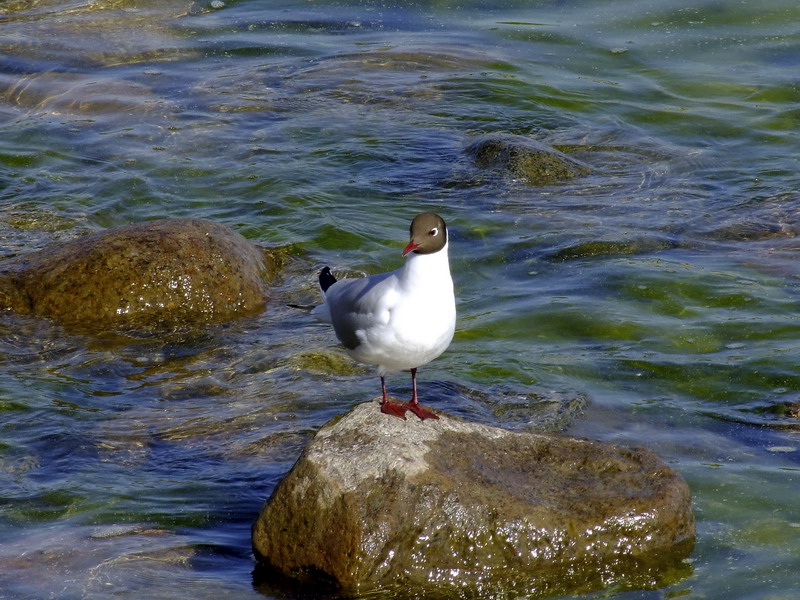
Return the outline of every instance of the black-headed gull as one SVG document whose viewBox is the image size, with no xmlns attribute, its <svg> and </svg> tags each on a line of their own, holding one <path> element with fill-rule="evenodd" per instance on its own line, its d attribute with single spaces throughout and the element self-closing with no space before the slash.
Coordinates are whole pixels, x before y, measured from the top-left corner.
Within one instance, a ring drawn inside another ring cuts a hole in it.
<svg viewBox="0 0 800 600">
<path fill-rule="evenodd" d="M 394 271 L 363 278 L 336 280 L 327 266 L 318 275 L 326 303 L 317 307 L 312 312 L 318 319 L 332 324 L 337 337 L 351 357 L 362 363 L 376 365 L 381 379 L 382 397 L 381 412 L 405 419 L 405 410 L 410 410 L 421 419 L 438 418 L 434 413 L 420 405 L 417 398 L 416 369 L 438 357 L 449 345 L 454 334 L 456 315 L 454 294 L 448 259 L 448 235 L 445 220 L 433 213 L 421 213 L 414 218 L 410 227 L 410 241 L 401 254 L 407 259 L 403 267 Z M 401 404 L 388 400 L 384 375 L 410 369 L 412 380 L 412 397 L 410 402 Z"/>
</svg>

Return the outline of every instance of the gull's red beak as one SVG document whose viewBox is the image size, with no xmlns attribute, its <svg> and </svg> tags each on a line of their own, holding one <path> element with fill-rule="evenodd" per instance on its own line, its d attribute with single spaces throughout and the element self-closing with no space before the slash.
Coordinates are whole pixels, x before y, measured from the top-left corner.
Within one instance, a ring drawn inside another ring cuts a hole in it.
<svg viewBox="0 0 800 600">
<path fill-rule="evenodd" d="M 405 248 L 402 253 L 402 256 L 405 257 L 410 253 L 412 252 L 420 247 L 420 245 L 412 240 L 409 243 Z"/>
</svg>

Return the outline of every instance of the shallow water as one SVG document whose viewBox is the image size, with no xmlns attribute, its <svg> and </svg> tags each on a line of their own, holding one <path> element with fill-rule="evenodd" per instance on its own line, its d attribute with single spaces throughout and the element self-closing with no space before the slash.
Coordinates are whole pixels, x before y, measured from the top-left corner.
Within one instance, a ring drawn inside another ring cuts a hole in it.
<svg viewBox="0 0 800 600">
<path fill-rule="evenodd" d="M 262 503 L 318 426 L 377 392 L 377 379 L 342 356 L 330 331 L 290 305 L 317 302 L 314 274 L 320 265 L 369 274 L 399 266 L 409 218 L 421 210 L 437 210 L 448 220 L 459 313 L 458 333 L 448 352 L 419 372 L 423 402 L 490 424 L 525 430 L 544 420 L 573 434 L 651 448 L 682 473 L 693 491 L 699 531 L 689 576 L 659 590 L 599 592 L 603 598 L 794 599 L 800 565 L 800 403 L 797 236 L 800 8 L 793 2 L 749 3 L 624 1 L 461 3 L 239 2 L 11 0 L 0 7 L 0 256 L 15 256 L 89 231 L 156 217 L 199 216 L 223 222 L 260 244 L 286 246 L 293 255 L 263 315 L 213 329 L 156 336 L 85 336 L 36 319 L 0 316 L 0 597 L 282 598 L 288 591 L 253 585 L 248 530 Z M 593 167 L 591 174 L 552 186 L 532 187 L 501 172 L 479 169 L 463 151 L 477 136 L 491 132 L 525 135 L 560 149 Z M 398 395 L 411 391 L 405 375 L 389 381 Z"/>
</svg>

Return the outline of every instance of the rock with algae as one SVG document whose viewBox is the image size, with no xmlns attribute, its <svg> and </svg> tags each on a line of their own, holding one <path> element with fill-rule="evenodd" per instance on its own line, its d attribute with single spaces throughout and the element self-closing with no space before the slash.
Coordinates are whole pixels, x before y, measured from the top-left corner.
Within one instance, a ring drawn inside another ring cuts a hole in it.
<svg viewBox="0 0 800 600">
<path fill-rule="evenodd" d="M 267 281 L 274 266 L 266 253 L 226 226 L 201 219 L 168 219 L 135 224 L 88 235 L 0 263 L 0 307 L 22 313 L 54 318 L 62 323 L 92 328 L 155 326 L 176 326 L 227 319 L 263 310 L 266 301 Z"/>
<path fill-rule="evenodd" d="M 588 174 L 591 170 L 587 165 L 555 149 L 526 137 L 507 134 L 488 134 L 478 139 L 468 146 L 466 151 L 480 168 L 497 168 L 506 170 L 515 178 L 532 185 L 550 185 L 584 175 Z"/>
<path fill-rule="evenodd" d="M 367 593 L 377 589 L 402 590 L 403 597 L 495 597 L 506 594 L 545 595 L 588 591 L 612 584 L 622 587 L 652 587 L 673 582 L 691 568 L 683 561 L 693 544 L 695 529 L 688 487 L 681 477 L 653 454 L 584 439 L 509 431 L 464 421 L 442 414 L 438 421 L 400 420 L 380 413 L 375 403 L 366 403 L 324 426 L 265 504 L 253 528 L 252 543 L 261 568 L 262 585 L 285 575 L 309 583 L 333 585 L 346 593 Z"/>
</svg>

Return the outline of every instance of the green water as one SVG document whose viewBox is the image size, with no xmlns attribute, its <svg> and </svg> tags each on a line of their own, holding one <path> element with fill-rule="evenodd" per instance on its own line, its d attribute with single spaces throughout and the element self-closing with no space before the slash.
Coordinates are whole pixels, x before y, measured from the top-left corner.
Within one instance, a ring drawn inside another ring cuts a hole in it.
<svg viewBox="0 0 800 600">
<path fill-rule="evenodd" d="M 226 1 L 223 6 L 181 1 L 6 0 L 0 3 L 0 257 L 14 256 L 90 231 L 152 218 L 198 216 L 223 222 L 260 244 L 287 246 L 294 258 L 274 288 L 265 314 L 218 328 L 159 337 L 78 336 L 45 321 L 0 315 L 0 598 L 284 598 L 292 592 L 253 585 L 248 530 L 262 503 L 316 429 L 333 416 L 378 393 L 377 379 L 342 356 L 330 331 L 290 305 L 318 302 L 314 273 L 322 264 L 367 274 L 398 267 L 410 216 L 429 208 L 443 214 L 452 232 L 451 255 L 460 320 L 451 349 L 419 372 L 423 402 L 483 422 L 524 430 L 546 404 L 585 407 L 562 422 L 568 433 L 652 449 L 683 474 L 692 489 L 699 527 L 689 575 L 660 590 L 598 592 L 592 598 L 794 599 L 800 571 L 800 402 L 797 233 L 800 102 L 800 9 L 795 2 L 641 1 L 400 3 Z M 463 151 L 477 136 L 494 132 L 528 136 L 591 165 L 592 173 L 552 186 L 532 187 L 500 171 L 479 169 Z M 405 375 L 388 382 L 398 395 L 411 392 Z"/>
</svg>

